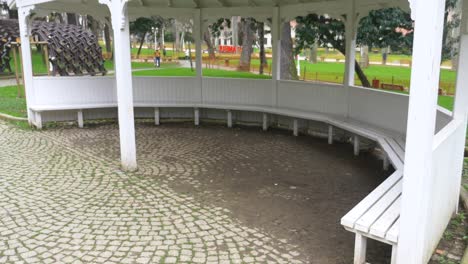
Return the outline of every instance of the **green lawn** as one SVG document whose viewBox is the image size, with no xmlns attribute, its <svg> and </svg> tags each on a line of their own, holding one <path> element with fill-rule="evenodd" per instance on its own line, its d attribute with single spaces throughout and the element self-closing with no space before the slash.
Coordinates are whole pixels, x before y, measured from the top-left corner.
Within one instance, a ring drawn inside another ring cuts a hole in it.
<svg viewBox="0 0 468 264">
<path fill-rule="evenodd" d="M 23 98 L 17 98 L 17 86 L 10 86 L 8 87 L 0 88 L 0 113 L 4 113 L 12 116 L 19 117 L 27 117 L 26 104 L 26 100 Z"/>
</svg>

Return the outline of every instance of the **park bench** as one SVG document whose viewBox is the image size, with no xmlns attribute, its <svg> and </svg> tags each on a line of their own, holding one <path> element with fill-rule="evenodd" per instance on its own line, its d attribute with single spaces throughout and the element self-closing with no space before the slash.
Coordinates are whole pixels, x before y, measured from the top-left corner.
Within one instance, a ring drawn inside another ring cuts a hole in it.
<svg viewBox="0 0 468 264">
<path fill-rule="evenodd" d="M 299 136 L 299 120 L 307 120 L 320 122 L 328 124 L 328 143 L 333 144 L 335 127 L 349 132 L 353 135 L 354 154 L 359 156 L 360 148 L 360 138 L 367 138 L 376 142 L 384 152 L 383 167 L 387 170 L 390 164 L 394 167 L 395 172 L 363 200 L 359 203 L 341 219 L 341 223 L 346 230 L 356 234 L 354 264 L 360 264 L 365 263 L 366 249 L 366 239 L 373 239 L 393 246 L 392 263 L 396 260 L 395 256 L 398 243 L 400 205 L 401 199 L 405 143 L 402 135 L 351 119 L 314 112 L 293 109 L 246 105 L 225 105 L 182 103 L 156 104 L 152 103 L 148 104 L 135 102 L 134 108 L 153 108 L 155 124 L 160 126 L 160 108 L 194 108 L 194 125 L 200 125 L 200 109 L 213 109 L 226 111 L 226 120 L 228 128 L 233 126 L 233 111 L 239 111 L 258 112 L 263 114 L 262 126 L 263 130 L 268 130 L 269 115 L 286 116 L 292 119 L 292 129 L 295 136 Z M 77 119 L 79 127 L 83 127 L 83 109 L 117 108 L 116 103 L 103 104 L 94 104 L 67 106 L 34 106 L 30 108 L 35 114 L 34 122 L 37 128 L 42 128 L 42 122 L 41 113 L 46 111 L 77 110 Z"/>
<path fill-rule="evenodd" d="M 404 86 L 401 85 L 389 84 L 382 83 L 381 86 L 381 88 L 386 90 L 401 91 L 405 91 Z"/>
</svg>

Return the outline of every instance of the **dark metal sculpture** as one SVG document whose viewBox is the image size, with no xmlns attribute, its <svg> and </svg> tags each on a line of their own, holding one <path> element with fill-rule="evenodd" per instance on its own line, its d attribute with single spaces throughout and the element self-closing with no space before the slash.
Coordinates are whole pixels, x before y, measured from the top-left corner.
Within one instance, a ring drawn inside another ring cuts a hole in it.
<svg viewBox="0 0 468 264">
<path fill-rule="evenodd" d="M 85 30 L 78 26 L 40 21 L 33 21 L 31 33 L 34 39 L 40 42 L 47 42 L 49 54 L 49 61 L 52 66 L 52 73 L 63 76 L 74 75 L 95 75 L 100 74 L 105 75 L 106 71 L 102 54 L 102 50 L 98 43 L 97 37 L 89 31 Z M 0 72 L 11 71 L 10 62 L 10 55 L 11 45 L 19 36 L 19 28 L 17 20 L 0 20 L 0 49 L 1 55 L 0 68 Z"/>
</svg>

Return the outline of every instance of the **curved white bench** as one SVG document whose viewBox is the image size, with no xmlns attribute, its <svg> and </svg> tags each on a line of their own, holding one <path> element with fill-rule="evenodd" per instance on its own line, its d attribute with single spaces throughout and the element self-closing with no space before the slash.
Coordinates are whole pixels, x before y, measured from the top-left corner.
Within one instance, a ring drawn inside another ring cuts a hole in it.
<svg viewBox="0 0 468 264">
<path fill-rule="evenodd" d="M 268 115 L 274 115 L 285 116 L 293 118 L 293 132 L 296 137 L 299 132 L 298 119 L 317 121 L 329 124 L 328 137 L 329 143 L 333 144 L 333 128 L 337 127 L 355 134 L 353 142 L 355 155 L 359 155 L 359 137 L 365 137 L 376 142 L 386 154 L 384 161 L 384 169 L 388 169 L 390 162 L 396 171 L 340 220 L 345 229 L 356 234 L 354 263 L 359 264 L 365 263 L 366 247 L 366 239 L 371 238 L 389 244 L 393 246 L 392 261 L 396 260 L 395 255 L 398 242 L 400 203 L 402 188 L 405 143 L 403 135 L 351 119 L 325 114 L 292 109 L 245 105 L 189 104 L 177 104 L 169 103 L 155 104 L 135 103 L 135 108 L 154 108 L 154 117 L 156 126 L 160 124 L 160 108 L 194 108 L 194 124 L 199 126 L 200 114 L 200 109 L 214 109 L 226 111 L 227 127 L 233 127 L 232 111 L 246 111 L 263 113 L 263 119 L 262 126 L 264 130 L 268 130 Z M 118 106 L 114 103 L 109 104 L 92 104 L 68 106 L 57 105 L 53 106 L 34 106 L 30 108 L 35 114 L 35 126 L 42 129 L 41 113 L 46 111 L 77 110 L 77 119 L 79 127 L 83 127 L 83 109 L 115 108 Z"/>
</svg>

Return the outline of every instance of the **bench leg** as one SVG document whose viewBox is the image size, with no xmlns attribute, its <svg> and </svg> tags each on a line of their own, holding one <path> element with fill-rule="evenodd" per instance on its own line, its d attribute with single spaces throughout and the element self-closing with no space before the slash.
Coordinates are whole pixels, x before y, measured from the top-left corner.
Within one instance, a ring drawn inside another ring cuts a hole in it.
<svg viewBox="0 0 468 264">
<path fill-rule="evenodd" d="M 294 119 L 293 124 L 293 135 L 297 137 L 299 134 L 299 129 L 298 120 L 296 119 Z"/>
<path fill-rule="evenodd" d="M 366 262 L 367 239 L 367 238 L 363 236 L 360 234 L 356 234 L 355 241 L 354 261 L 354 264 L 365 264 Z"/>
<path fill-rule="evenodd" d="M 383 168 L 386 172 L 389 168 L 389 160 L 388 156 L 385 155 L 383 159 Z"/>
<path fill-rule="evenodd" d="M 328 132 L 328 144 L 331 144 L 329 145 L 333 144 L 333 126 L 329 125 Z"/>
<path fill-rule="evenodd" d="M 42 114 L 39 112 L 35 112 L 35 125 L 37 129 L 42 129 L 43 126 L 42 121 Z"/>
<path fill-rule="evenodd" d="M 154 108 L 155 124 L 157 126 L 161 125 L 160 124 L 160 109 L 158 108 Z"/>
<path fill-rule="evenodd" d="M 263 131 L 267 131 L 268 129 L 268 116 L 265 112 L 263 115 L 263 121 L 262 125 Z"/>
<path fill-rule="evenodd" d="M 355 156 L 359 156 L 360 150 L 360 141 L 359 136 L 355 135 L 354 138 L 353 142 L 354 144 L 354 154 Z"/>
<path fill-rule="evenodd" d="M 231 110 L 227 110 L 227 124 L 228 128 L 232 128 L 233 124 L 232 118 L 232 114 Z"/>
<path fill-rule="evenodd" d="M 391 264 L 396 264 L 397 260 L 397 247 L 398 246 L 394 245 L 393 244 L 392 249 Z"/>
<path fill-rule="evenodd" d="M 84 127 L 84 123 L 83 112 L 84 111 L 80 110 L 77 112 L 77 116 L 78 126 L 79 128 L 83 128 Z"/>
<path fill-rule="evenodd" d="M 200 122 L 200 112 L 199 108 L 195 108 L 194 111 L 194 122 L 195 126 L 199 126 Z"/>
</svg>

